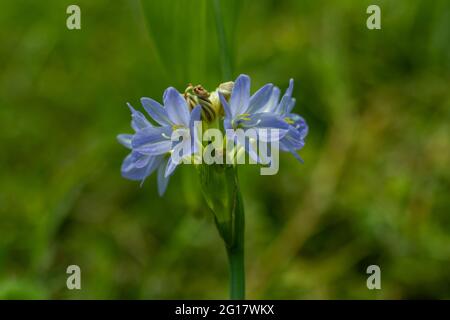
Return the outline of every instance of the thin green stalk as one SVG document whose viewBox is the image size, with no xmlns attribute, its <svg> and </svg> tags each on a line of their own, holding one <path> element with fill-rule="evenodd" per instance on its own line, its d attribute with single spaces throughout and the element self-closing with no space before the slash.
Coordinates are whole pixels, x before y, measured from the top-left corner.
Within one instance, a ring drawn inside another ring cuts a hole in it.
<svg viewBox="0 0 450 320">
<path fill-rule="evenodd" d="M 216 28 L 218 38 L 220 53 L 221 64 L 223 77 L 223 81 L 227 81 L 231 80 L 232 74 L 232 63 L 231 58 L 230 49 L 227 42 L 223 20 L 220 0 L 213 0 L 214 16 L 215 16 Z"/>
<path fill-rule="evenodd" d="M 198 166 L 198 170 L 203 193 L 207 203 L 214 215 L 214 219 L 218 230 L 224 242 L 228 256 L 230 271 L 230 299 L 245 299 L 245 278 L 244 255 L 244 242 L 245 220 L 244 209 L 237 176 L 237 171 L 236 167 L 225 165 L 209 165 L 203 164 Z"/>
<path fill-rule="evenodd" d="M 234 179 L 235 191 L 233 197 L 234 198 L 233 202 L 235 205 L 232 211 L 233 212 L 234 236 L 234 241 L 232 246 L 227 248 L 230 270 L 230 299 L 237 300 L 245 299 L 245 274 L 244 251 L 245 218 L 244 209 L 238 182 L 236 169 L 234 169 Z"/>
<path fill-rule="evenodd" d="M 243 248 L 235 248 L 233 249 L 229 249 L 227 250 L 229 262 L 230 270 L 230 299 L 235 300 L 241 300 L 245 299 L 245 280 L 244 257 L 244 252 Z"/>
</svg>

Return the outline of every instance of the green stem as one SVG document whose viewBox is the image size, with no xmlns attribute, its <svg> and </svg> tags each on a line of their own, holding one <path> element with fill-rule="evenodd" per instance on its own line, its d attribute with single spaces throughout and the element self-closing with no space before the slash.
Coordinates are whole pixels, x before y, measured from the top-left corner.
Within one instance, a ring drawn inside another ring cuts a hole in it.
<svg viewBox="0 0 450 320">
<path fill-rule="evenodd" d="M 243 203 L 240 191 L 236 167 L 225 165 L 202 165 L 198 166 L 198 169 L 203 193 L 210 209 L 212 210 L 217 228 L 225 244 L 229 262 L 230 272 L 230 299 L 245 299 L 245 278 L 244 255 L 244 243 L 245 217 Z"/>
<path fill-rule="evenodd" d="M 245 299 L 245 279 L 244 256 L 244 252 L 243 248 L 236 248 L 232 249 L 227 249 L 228 256 L 230 269 L 230 299 L 235 300 L 241 300 Z"/>
<path fill-rule="evenodd" d="M 239 188 L 239 184 L 237 174 L 237 168 L 233 169 L 234 190 L 233 195 L 234 201 L 233 199 L 234 206 L 232 210 L 233 214 L 234 234 L 234 243 L 232 247 L 227 247 L 230 269 L 230 299 L 245 299 L 245 275 L 244 252 L 245 217 L 243 203 Z"/>
<path fill-rule="evenodd" d="M 221 64 L 222 68 L 223 80 L 227 81 L 231 80 L 232 74 L 232 65 L 230 51 L 227 41 L 225 31 L 223 20 L 220 0 L 213 0 L 213 5 L 216 25 L 216 29 L 218 38 L 220 53 Z"/>
</svg>

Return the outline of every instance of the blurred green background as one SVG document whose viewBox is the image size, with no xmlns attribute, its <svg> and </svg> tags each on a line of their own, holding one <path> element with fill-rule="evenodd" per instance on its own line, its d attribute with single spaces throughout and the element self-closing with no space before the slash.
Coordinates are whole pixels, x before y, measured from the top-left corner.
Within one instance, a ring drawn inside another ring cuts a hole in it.
<svg viewBox="0 0 450 320">
<path fill-rule="evenodd" d="M 311 127 L 306 146 L 300 153 L 306 162 L 302 165 L 287 153 L 281 156 L 280 172 L 274 176 L 260 176 L 258 167 L 239 168 L 246 211 L 246 259 L 248 298 L 299 299 L 358 299 L 450 298 L 450 172 L 449 168 L 450 128 L 450 6 L 448 0 L 322 1 L 235 0 L 222 2 L 223 21 L 233 69 L 233 79 L 242 72 L 252 76 L 252 91 L 269 81 L 285 89 L 290 77 L 295 79 L 296 112 L 304 116 Z M 228 298 L 228 274 L 225 250 L 201 195 L 194 168 L 188 165 L 177 170 L 164 197 L 157 196 L 155 175 L 148 178 L 144 185 L 121 178 L 120 165 L 128 151 L 116 142 L 117 133 L 131 132 L 127 101 L 139 108 L 139 97 L 148 96 L 161 100 L 162 91 L 172 84 L 182 91 L 190 81 L 213 89 L 223 80 L 214 15 L 210 0 L 135 1 L 80 0 L 82 29 L 71 31 L 66 28 L 66 9 L 73 1 L 44 1 L 6 0 L 0 6 L 0 298 L 106 298 L 164 299 L 169 298 Z M 66 289 L 66 267 L 72 263 L 82 267 L 82 291 Z M 382 30 L 366 29 L 366 7 L 373 3 L 381 6 Z M 373 263 L 381 267 L 382 290 L 368 290 L 366 268 Z"/>
</svg>

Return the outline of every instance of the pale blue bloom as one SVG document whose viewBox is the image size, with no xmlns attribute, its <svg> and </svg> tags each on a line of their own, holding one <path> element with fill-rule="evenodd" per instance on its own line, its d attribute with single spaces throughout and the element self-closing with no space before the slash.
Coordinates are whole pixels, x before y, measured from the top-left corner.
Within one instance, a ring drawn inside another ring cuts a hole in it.
<svg viewBox="0 0 450 320">
<path fill-rule="evenodd" d="M 270 104 L 274 87 L 272 84 L 266 84 L 250 97 L 250 78 L 246 75 L 240 75 L 235 82 L 229 101 L 226 101 L 225 97 L 219 93 L 220 99 L 225 112 L 224 129 L 254 129 L 258 135 L 258 139 L 263 137 L 258 132 L 265 132 L 264 137 L 268 142 L 281 139 L 289 131 L 289 126 L 280 115 L 270 110 L 264 109 L 267 104 Z M 245 148 L 249 155 L 257 161 L 258 157 L 250 143 L 246 143 Z M 271 134 L 271 129 L 276 129 L 279 135 Z"/>
<path fill-rule="evenodd" d="M 280 89 L 271 84 L 267 84 L 260 88 L 257 92 L 250 96 L 250 78 L 246 75 L 241 75 L 236 79 L 229 102 L 220 93 L 220 98 L 225 112 L 224 127 L 227 129 L 231 128 L 235 129 L 239 128 L 272 129 L 278 129 L 279 135 L 279 146 L 282 151 L 291 152 L 298 160 L 303 161 L 297 153 L 305 144 L 304 140 L 308 132 L 308 127 L 304 119 L 300 116 L 291 112 L 295 104 L 295 100 L 292 96 L 293 86 L 293 79 L 290 80 L 289 86 L 280 101 Z M 246 151 L 255 158 L 255 153 L 251 148 L 246 146 Z M 270 137 L 267 141 L 271 142 Z"/>
<path fill-rule="evenodd" d="M 290 79 L 288 88 L 278 104 L 279 89 L 275 87 L 273 88 L 271 103 L 266 106 L 267 108 L 272 109 L 284 119 L 289 125 L 289 129 L 287 133 L 280 141 L 280 150 L 292 153 L 299 161 L 303 162 L 297 151 L 303 148 L 305 144 L 305 138 L 308 133 L 308 126 L 305 120 L 300 115 L 291 112 L 295 104 L 296 100 L 292 96 L 294 80 Z"/>
<path fill-rule="evenodd" d="M 171 135 L 174 130 L 183 130 L 190 135 L 195 121 L 200 121 L 201 107 L 197 106 L 190 112 L 187 103 L 181 94 L 175 89 L 171 87 L 165 91 L 163 96 L 164 106 L 150 98 L 142 98 L 141 102 L 144 108 L 150 116 L 160 126 L 154 126 L 147 120 L 143 114 L 129 105 L 132 115 L 132 121 L 131 125 L 135 132 L 133 135 L 127 134 L 118 135 L 118 141 L 131 150 L 131 152 L 125 159 L 121 168 L 122 175 L 126 178 L 133 180 L 139 180 L 143 182 L 150 174 L 157 170 L 158 190 L 160 195 L 164 194 L 168 184 L 169 179 L 179 163 L 175 161 L 172 152 L 177 147 L 182 151 L 188 150 L 185 154 L 181 154 L 181 158 L 187 156 L 195 152 L 191 139 L 184 139 L 180 142 L 175 142 L 171 141 Z"/>
</svg>

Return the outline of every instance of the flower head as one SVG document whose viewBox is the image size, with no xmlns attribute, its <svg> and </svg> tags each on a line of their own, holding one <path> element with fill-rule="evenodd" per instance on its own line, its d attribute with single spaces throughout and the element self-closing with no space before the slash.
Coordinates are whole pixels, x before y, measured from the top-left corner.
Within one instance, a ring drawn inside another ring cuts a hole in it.
<svg viewBox="0 0 450 320">
<path fill-rule="evenodd" d="M 163 95 L 163 105 L 153 99 L 145 97 L 141 99 L 142 106 L 151 118 L 151 123 L 142 112 L 136 110 L 129 104 L 132 118 L 131 125 L 135 134 L 122 134 L 118 136 L 119 142 L 132 151 L 124 160 L 121 169 L 122 175 L 126 178 L 143 182 L 152 172 L 157 171 L 158 189 L 160 196 L 165 192 L 170 177 L 183 159 L 198 159 L 202 146 L 196 138 L 198 129 L 194 127 L 195 122 L 203 120 L 213 129 L 226 129 L 226 142 L 232 141 L 237 146 L 230 151 L 231 157 L 239 157 L 247 152 L 256 163 L 272 163 L 268 155 L 259 155 L 256 151 L 256 142 L 267 144 L 283 151 L 292 153 L 298 160 L 303 161 L 297 153 L 304 145 L 308 127 L 304 119 L 292 111 L 296 101 L 292 96 L 293 82 L 292 78 L 284 95 L 280 98 L 280 89 L 272 84 L 266 84 L 254 93 L 250 95 L 250 78 L 246 75 L 240 75 L 235 81 L 223 83 L 214 91 L 210 93 L 200 85 L 189 85 L 182 96 L 173 86 L 166 89 Z M 224 150 L 220 147 L 213 152 L 221 161 Z M 223 118 L 223 127 L 217 122 Z M 211 146 L 211 140 L 206 145 Z M 244 132 L 244 139 L 240 134 Z"/>
</svg>

